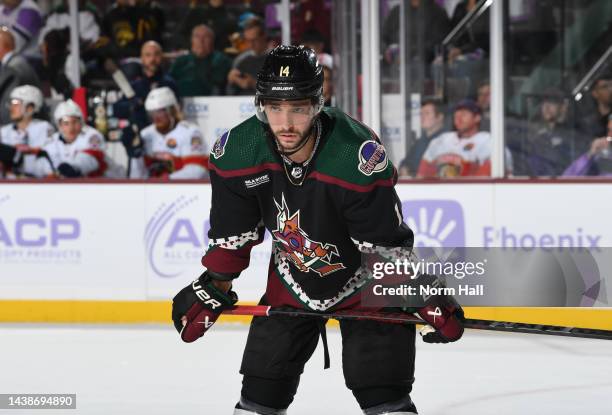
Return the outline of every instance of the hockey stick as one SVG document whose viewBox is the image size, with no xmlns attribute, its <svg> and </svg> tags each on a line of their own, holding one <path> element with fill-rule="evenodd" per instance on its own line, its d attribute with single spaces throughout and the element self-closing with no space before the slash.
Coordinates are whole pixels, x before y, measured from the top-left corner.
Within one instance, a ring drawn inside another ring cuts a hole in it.
<svg viewBox="0 0 612 415">
<path fill-rule="evenodd" d="M 419 324 L 425 323 L 419 318 L 409 313 L 398 313 L 375 311 L 340 310 L 332 313 L 322 313 L 310 311 L 293 309 L 278 309 L 262 305 L 253 306 L 238 306 L 224 312 L 224 314 L 254 316 L 271 316 L 275 315 L 297 317 L 315 317 L 327 319 L 348 320 L 368 320 L 400 324 L 406 323 Z M 562 336 L 608 340 L 612 340 L 612 330 L 605 330 L 559 326 L 488 320 L 471 319 L 467 318 L 464 323 L 464 327 L 472 329 L 535 334 L 542 334 Z"/>
</svg>

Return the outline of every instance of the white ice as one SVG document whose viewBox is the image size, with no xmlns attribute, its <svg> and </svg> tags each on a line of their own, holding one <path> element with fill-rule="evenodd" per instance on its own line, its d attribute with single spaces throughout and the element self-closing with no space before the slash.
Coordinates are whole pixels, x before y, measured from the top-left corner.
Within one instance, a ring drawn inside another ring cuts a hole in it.
<svg viewBox="0 0 612 415">
<path fill-rule="evenodd" d="M 238 371 L 247 332 L 244 326 L 217 326 L 195 344 L 182 344 L 173 328 L 154 326 L 0 325 L 0 393 L 77 393 L 77 410 L 31 411 L 0 410 L 2 414 L 122 414 L 139 415 L 174 414 L 231 415 L 240 390 L 241 378 Z M 428 345 L 417 341 L 416 380 L 412 395 L 421 415 L 473 415 L 536 414 L 541 415 L 612 414 L 612 343 L 608 341 L 553 337 L 549 336 L 468 331 L 459 343 L 447 345 Z M 328 329 L 332 368 L 324 371 L 322 352 L 320 345 L 306 368 L 295 400 L 289 411 L 289 415 L 330 414 L 361 414 L 351 394 L 344 386 L 341 367 L 341 340 L 338 329 Z"/>
</svg>

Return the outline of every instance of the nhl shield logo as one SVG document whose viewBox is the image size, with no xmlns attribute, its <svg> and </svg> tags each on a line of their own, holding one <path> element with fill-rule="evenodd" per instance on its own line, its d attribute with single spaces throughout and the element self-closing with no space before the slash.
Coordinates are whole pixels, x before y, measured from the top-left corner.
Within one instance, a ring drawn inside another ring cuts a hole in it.
<svg viewBox="0 0 612 415">
<path fill-rule="evenodd" d="M 359 147 L 359 160 L 358 169 L 364 174 L 368 176 L 372 175 L 374 173 L 384 171 L 388 164 L 388 160 L 386 152 L 383 146 L 379 143 L 373 140 L 367 140 Z"/>
<path fill-rule="evenodd" d="M 223 156 L 225 149 L 225 147 L 229 139 L 229 137 L 230 131 L 229 131 L 223 134 L 219 137 L 215 143 L 211 152 L 214 158 L 218 159 Z"/>
<path fill-rule="evenodd" d="M 271 232 L 275 240 L 276 249 L 280 249 L 281 254 L 291 262 L 299 271 L 307 273 L 311 271 L 317 274 L 322 278 L 334 272 L 346 268 L 342 263 L 332 263 L 332 256 L 339 256 L 338 250 L 336 245 L 314 241 L 308 235 L 300 226 L 300 209 L 291 214 L 282 194 L 282 201 L 280 205 L 275 201 L 275 204 L 278 210 L 277 221 L 277 229 Z"/>
</svg>

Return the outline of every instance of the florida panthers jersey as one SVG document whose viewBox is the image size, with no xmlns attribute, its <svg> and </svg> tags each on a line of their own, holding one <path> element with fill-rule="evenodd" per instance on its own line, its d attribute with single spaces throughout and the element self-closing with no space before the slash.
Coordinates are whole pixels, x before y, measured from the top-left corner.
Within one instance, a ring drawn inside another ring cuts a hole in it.
<svg viewBox="0 0 612 415">
<path fill-rule="evenodd" d="M 171 132 L 164 134 L 160 133 L 153 124 L 140 131 L 144 147 L 144 158 L 132 159 L 131 178 L 145 178 L 151 176 L 168 176 L 172 179 L 199 179 L 207 177 L 208 153 L 202 134 L 197 126 L 186 121 L 180 121 Z"/>
<path fill-rule="evenodd" d="M 55 174 L 58 166 L 63 163 L 69 164 L 80 171 L 84 177 L 99 177 L 104 175 L 108 166 L 104 151 L 104 138 L 98 131 L 91 127 L 84 125 L 81 132 L 73 142 L 69 143 L 65 141 L 59 132 L 54 133 L 50 142 L 46 144 L 43 149 L 49 157 L 38 157 L 34 169 L 35 176 L 40 177 L 51 176 Z"/>
<path fill-rule="evenodd" d="M 220 137 L 212 149 L 210 159 L 210 175 L 212 187 L 212 202 L 210 218 L 209 247 L 202 260 L 203 265 L 212 271 L 223 274 L 238 274 L 248 266 L 250 249 L 263 239 L 264 228 L 272 234 L 273 242 L 266 293 L 266 303 L 275 306 L 289 306 L 321 311 L 355 306 L 359 292 L 366 284 L 366 276 L 356 272 L 361 265 L 360 250 L 377 246 L 412 246 L 413 234 L 402 221 L 401 204 L 394 189 L 396 173 L 377 137 L 365 126 L 336 109 L 325 108 L 319 117 L 320 141 L 312 161 L 301 173 L 305 174 L 303 183 L 296 185 L 287 178 L 292 173 L 275 149 L 274 140 L 267 126 L 254 116 Z"/>
<path fill-rule="evenodd" d="M 438 138 L 433 139 L 424 154 L 419 167 L 418 176 L 425 177 L 444 177 L 467 176 L 490 176 L 491 135 L 487 132 L 479 132 L 472 136 L 467 138 L 460 138 L 455 130 L 441 134 Z"/>
<path fill-rule="evenodd" d="M 15 124 L 8 124 L 3 126 L 0 130 L 0 142 L 16 147 L 23 155 L 23 160 L 21 165 L 15 173 L 19 173 L 28 176 L 34 176 L 34 170 L 36 162 L 36 155 L 45 145 L 51 141 L 54 130 L 53 126 L 47 121 L 37 119 L 33 119 L 28 125 L 25 130 L 19 130 Z"/>
</svg>

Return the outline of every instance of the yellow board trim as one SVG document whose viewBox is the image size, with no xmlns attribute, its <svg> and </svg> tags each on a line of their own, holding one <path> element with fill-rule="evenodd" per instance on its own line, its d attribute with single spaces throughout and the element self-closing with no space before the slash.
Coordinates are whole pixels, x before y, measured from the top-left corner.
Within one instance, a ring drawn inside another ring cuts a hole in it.
<svg viewBox="0 0 612 415">
<path fill-rule="evenodd" d="M 70 300 L 0 300 L 0 322 L 5 323 L 83 323 L 124 324 L 147 323 L 170 324 L 171 306 L 170 301 L 100 301 Z M 507 307 L 465 307 L 466 316 L 470 318 L 506 321 L 612 330 L 612 308 L 543 308 Z M 223 316 L 219 322 L 232 323 L 249 323 L 251 316 Z"/>
</svg>

